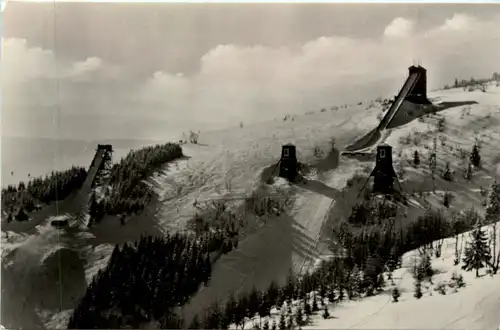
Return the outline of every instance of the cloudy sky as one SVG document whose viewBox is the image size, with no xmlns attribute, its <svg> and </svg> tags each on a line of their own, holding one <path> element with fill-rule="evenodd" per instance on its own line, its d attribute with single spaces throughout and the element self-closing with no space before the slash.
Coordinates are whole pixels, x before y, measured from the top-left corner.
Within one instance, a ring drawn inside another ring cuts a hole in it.
<svg viewBox="0 0 500 330">
<path fill-rule="evenodd" d="M 3 92 L 2 135 L 77 138 L 161 138 L 190 128 L 203 130 L 281 116 L 286 113 L 299 113 L 339 104 L 395 94 L 406 77 L 408 67 L 417 59 L 428 69 L 429 88 L 441 86 L 457 77 L 485 77 L 500 69 L 500 5 L 424 4 L 133 4 L 10 2 L 3 13 L 2 76 Z"/>
</svg>

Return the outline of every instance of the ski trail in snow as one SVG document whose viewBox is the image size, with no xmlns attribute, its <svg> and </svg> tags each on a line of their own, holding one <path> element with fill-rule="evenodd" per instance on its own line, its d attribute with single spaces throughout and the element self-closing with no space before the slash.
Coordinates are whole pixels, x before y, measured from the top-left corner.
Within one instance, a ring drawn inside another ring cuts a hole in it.
<svg viewBox="0 0 500 330">
<path fill-rule="evenodd" d="M 329 254 L 328 247 L 325 246 L 321 247 L 319 245 L 322 232 L 325 223 L 328 216 L 329 211 L 335 203 L 336 199 L 314 192 L 308 192 L 299 196 L 299 201 L 293 216 L 300 225 L 303 232 L 311 241 L 306 254 L 308 258 L 301 258 L 297 256 L 294 265 L 295 269 L 300 273 L 306 272 L 312 266 L 316 260 L 325 254 Z M 341 191 L 345 186 L 347 181 L 356 169 L 353 165 L 357 163 L 347 162 L 338 168 L 326 174 L 325 185 L 338 192 L 339 196 Z M 308 189 L 306 184 L 303 189 Z"/>
<path fill-rule="evenodd" d="M 306 162 L 311 158 L 316 141 L 327 143 L 333 137 L 337 138 L 337 145 L 344 145 L 362 130 L 359 126 L 364 124 L 363 117 L 361 113 L 355 114 L 347 113 L 340 119 L 331 117 L 324 122 L 323 126 L 318 127 L 309 122 L 310 118 L 305 118 L 302 124 L 298 119 L 293 123 L 265 123 L 257 127 L 241 128 L 220 132 L 216 132 L 200 136 L 200 140 L 204 145 L 195 145 L 189 144 L 183 145 L 184 152 L 188 159 L 178 161 L 173 164 L 162 174 L 154 178 L 158 194 L 163 205 L 160 217 L 160 226 L 164 229 L 184 229 L 187 221 L 193 217 L 196 211 L 195 201 L 216 198 L 222 195 L 243 195 L 250 194 L 260 183 L 260 175 L 265 168 L 277 162 L 281 153 L 281 145 L 291 142 L 297 146 L 299 161 Z M 286 126 L 280 129 L 275 126 Z"/>
</svg>

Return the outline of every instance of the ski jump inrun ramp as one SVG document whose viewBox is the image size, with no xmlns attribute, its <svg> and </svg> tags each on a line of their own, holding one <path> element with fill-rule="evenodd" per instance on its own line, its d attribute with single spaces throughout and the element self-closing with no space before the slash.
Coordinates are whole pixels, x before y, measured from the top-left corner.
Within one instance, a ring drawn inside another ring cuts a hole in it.
<svg viewBox="0 0 500 330">
<path fill-rule="evenodd" d="M 413 88 L 418 79 L 419 79 L 420 73 L 416 72 L 409 75 L 406 81 L 401 89 L 398 94 L 395 100 L 391 105 L 388 111 L 381 121 L 377 129 L 380 130 L 385 130 L 389 124 L 392 120 L 394 116 L 400 108 L 403 102 L 409 93 Z"/>
<path fill-rule="evenodd" d="M 352 145 L 346 148 L 347 152 L 362 151 L 374 146 L 383 136 L 382 132 L 386 130 L 405 101 L 414 104 L 425 105 L 429 105 L 433 104 L 427 99 L 427 84 L 426 69 L 420 66 L 411 66 L 409 69 L 409 75 L 386 114 L 384 116 L 376 128 L 358 140 Z"/>
<path fill-rule="evenodd" d="M 94 181 L 103 163 L 106 150 L 104 149 L 97 149 L 96 153 L 89 169 L 87 173 L 87 176 L 81 188 L 82 193 L 83 192 L 88 192 L 89 195 L 92 187 Z"/>
<path fill-rule="evenodd" d="M 107 153 L 112 151 L 111 146 L 103 146 L 99 145 L 97 149 L 94 157 L 87 173 L 87 177 L 77 193 L 77 197 L 76 201 L 78 205 L 77 207 L 78 211 L 77 218 L 82 217 L 87 211 L 88 206 L 93 185 L 95 180 L 101 169 L 102 169 L 107 158 Z"/>
</svg>

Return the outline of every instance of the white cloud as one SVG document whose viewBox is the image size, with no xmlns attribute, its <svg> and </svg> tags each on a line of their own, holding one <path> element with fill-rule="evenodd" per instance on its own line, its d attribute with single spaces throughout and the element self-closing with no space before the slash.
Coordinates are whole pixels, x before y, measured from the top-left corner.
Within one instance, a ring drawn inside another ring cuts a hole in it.
<svg viewBox="0 0 500 330">
<path fill-rule="evenodd" d="M 457 76 L 489 76 L 500 58 L 500 43 L 493 43 L 500 35 L 499 31 L 492 28 L 496 21 L 482 23 L 463 15 L 456 15 L 437 28 L 419 33 L 415 32 L 413 23 L 403 18 L 396 18 L 386 28 L 380 39 L 356 39 L 339 36 L 324 36 L 295 48 L 274 48 L 259 46 L 219 45 L 202 57 L 200 73 L 194 76 L 177 78 L 169 73 L 156 74 L 143 89 L 144 101 L 151 97 L 156 100 L 169 94 L 169 101 L 165 100 L 165 111 L 174 113 L 177 109 L 168 106 L 174 104 L 186 113 L 196 114 L 207 120 L 217 120 L 239 116 L 245 119 L 257 118 L 266 115 L 277 115 L 287 112 L 303 112 L 339 102 L 373 97 L 380 93 L 394 93 L 406 75 L 407 68 L 417 59 L 428 68 L 430 88 L 447 83 Z M 386 84 L 376 84 L 385 80 Z M 156 94 L 158 98 L 153 98 L 151 94 Z"/>
<path fill-rule="evenodd" d="M 340 36 L 325 36 L 294 47 L 279 47 L 232 45 L 218 45 L 200 58 L 200 70 L 194 74 L 157 71 L 146 81 L 127 83 L 130 79 L 125 68 L 117 68 L 93 56 L 74 64 L 59 58 L 59 76 L 62 80 L 60 100 L 64 100 L 63 111 L 73 111 L 142 116 L 167 119 L 172 123 L 193 120 L 205 122 L 204 130 L 212 123 L 221 124 L 275 117 L 287 113 L 300 113 L 342 103 L 395 94 L 406 76 L 406 71 L 416 57 L 428 70 L 429 89 L 452 81 L 455 77 L 488 76 L 496 69 L 500 55 L 500 31 L 497 17 L 489 22 L 482 22 L 462 14 L 457 14 L 433 29 L 419 32 L 411 21 L 401 18 L 394 19 L 379 38 L 363 39 Z M 52 51 L 28 47 L 23 40 L 7 39 L 3 45 L 3 84 L 11 103 L 19 103 L 23 106 L 39 107 L 44 104 L 54 104 L 55 59 Z M 6 111 L 18 111 L 19 106 Z"/>
<path fill-rule="evenodd" d="M 413 31 L 414 26 L 414 22 L 409 20 L 402 17 L 397 17 L 385 28 L 384 32 L 384 36 L 390 38 L 400 38 L 409 37 Z"/>
<path fill-rule="evenodd" d="M 94 57 L 89 57 L 82 61 L 70 62 L 63 58 L 58 58 L 52 50 L 43 49 L 38 47 L 29 47 L 25 39 L 11 38 L 2 39 L 2 77 L 5 83 L 9 86 L 43 80 L 59 80 L 80 81 L 91 80 L 96 74 L 102 77 L 115 78 L 120 71 L 117 67 L 104 63 L 100 58 Z"/>
<path fill-rule="evenodd" d="M 83 78 L 81 77 L 86 77 L 96 71 L 102 69 L 103 64 L 102 60 L 96 57 L 90 57 L 83 61 L 74 63 L 69 69 L 68 73 L 68 77 L 72 77 L 78 80 Z"/>
<path fill-rule="evenodd" d="M 35 47 L 30 47 L 24 39 L 8 38 L 2 38 L 2 118 L 4 125 L 3 132 L 8 135 L 30 135 L 53 136 L 65 131 L 64 134 L 71 136 L 80 130 L 83 136 L 89 131 L 90 127 L 83 127 L 77 122 L 57 132 L 58 124 L 64 125 L 64 119 L 77 114 L 110 114 L 119 107 L 109 106 L 109 100 L 117 100 L 128 95 L 124 89 L 118 90 L 112 84 L 120 81 L 121 70 L 95 57 L 90 57 L 80 61 L 72 62 L 57 56 L 54 51 Z"/>
<path fill-rule="evenodd" d="M 467 16 L 468 15 L 457 13 L 459 14 L 454 14 L 454 15 L 451 19 L 447 19 L 445 22 L 441 27 L 441 29 L 448 30 L 466 30 L 472 27 L 473 25 L 478 23 L 475 19 L 475 18 Z"/>
</svg>

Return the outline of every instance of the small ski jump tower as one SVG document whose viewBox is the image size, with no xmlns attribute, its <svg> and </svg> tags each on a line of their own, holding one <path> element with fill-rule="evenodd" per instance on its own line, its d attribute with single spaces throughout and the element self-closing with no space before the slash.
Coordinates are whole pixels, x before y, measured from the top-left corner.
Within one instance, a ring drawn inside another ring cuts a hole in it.
<svg viewBox="0 0 500 330">
<path fill-rule="evenodd" d="M 298 163 L 296 155 L 296 149 L 295 145 L 290 144 L 282 145 L 282 151 L 281 158 L 279 164 L 279 176 L 287 179 L 292 182 L 295 180 L 298 175 Z"/>
<path fill-rule="evenodd" d="M 409 72 L 409 76 L 417 75 L 418 77 L 414 85 L 411 89 L 406 97 L 407 100 L 413 103 L 418 104 L 431 104 L 427 97 L 427 71 L 424 67 L 420 66 L 411 66 L 408 68 Z"/>
<path fill-rule="evenodd" d="M 376 163 L 375 167 L 371 173 L 367 180 L 363 186 L 358 196 L 359 197 L 363 191 L 370 178 L 370 177 L 374 176 L 374 180 L 372 192 L 373 194 L 377 194 L 390 195 L 395 193 L 394 184 L 395 179 L 401 189 L 396 173 L 393 166 L 392 159 L 392 146 L 385 144 L 381 145 L 377 146 Z"/>
<path fill-rule="evenodd" d="M 112 145 L 108 144 L 102 145 L 104 144 L 98 144 L 96 151 L 102 150 L 104 151 L 103 160 L 102 166 L 101 169 L 108 170 L 110 170 L 112 166 L 112 154 L 113 152 Z"/>
<path fill-rule="evenodd" d="M 394 179 L 398 180 L 397 179 L 396 173 L 393 167 L 392 158 L 392 146 L 385 144 L 377 146 L 376 165 L 370 176 L 374 176 L 373 193 L 391 194 L 394 190 L 393 183 L 394 185 Z"/>
</svg>

